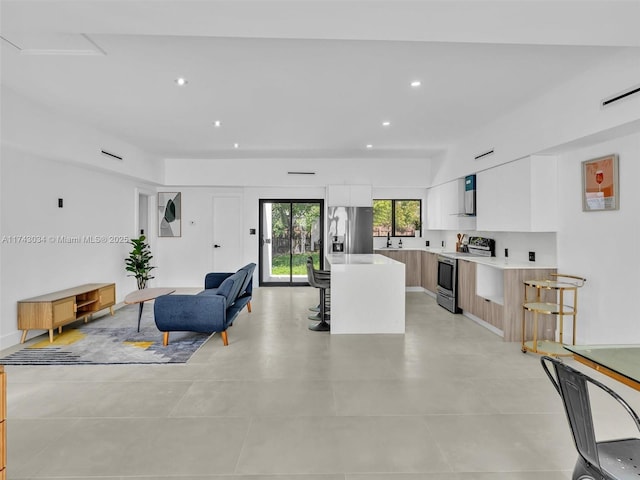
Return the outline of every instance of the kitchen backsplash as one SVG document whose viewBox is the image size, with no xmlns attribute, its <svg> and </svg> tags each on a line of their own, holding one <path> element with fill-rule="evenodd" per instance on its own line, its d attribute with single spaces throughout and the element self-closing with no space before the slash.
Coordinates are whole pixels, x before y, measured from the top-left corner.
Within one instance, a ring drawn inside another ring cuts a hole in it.
<svg viewBox="0 0 640 480">
<path fill-rule="evenodd" d="M 535 233 L 527 232 L 496 232 L 460 231 L 425 231 L 422 237 L 391 237 L 392 247 L 397 248 L 400 238 L 402 238 L 402 248 L 425 248 L 425 242 L 429 241 L 431 248 L 441 248 L 445 251 L 455 251 L 458 233 L 465 234 L 465 241 L 470 235 L 493 238 L 496 242 L 495 247 L 496 258 L 505 258 L 505 248 L 508 249 L 508 259 L 517 262 L 529 262 L 529 252 L 535 252 L 535 263 L 553 265 L 557 264 L 556 247 L 556 232 Z M 374 237 L 374 249 L 386 247 L 386 238 Z"/>
</svg>

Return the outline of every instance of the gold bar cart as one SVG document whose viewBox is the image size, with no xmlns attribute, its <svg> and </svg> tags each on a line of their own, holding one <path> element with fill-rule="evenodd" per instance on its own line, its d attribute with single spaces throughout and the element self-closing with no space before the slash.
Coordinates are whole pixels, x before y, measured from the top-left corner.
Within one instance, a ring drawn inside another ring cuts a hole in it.
<svg viewBox="0 0 640 480">
<path fill-rule="evenodd" d="M 577 295 L 577 290 L 587 282 L 585 278 L 573 275 L 556 273 L 550 275 L 554 278 L 543 280 L 524 280 L 524 298 L 522 318 L 522 351 L 554 356 L 571 356 L 572 354 L 563 348 L 564 340 L 563 336 L 564 316 L 571 316 L 573 321 L 572 336 L 572 345 L 575 345 L 576 337 Z M 558 341 L 543 339 L 539 339 L 539 315 L 556 315 L 558 319 Z M 533 323 L 532 340 L 526 340 L 526 332 L 527 312 L 532 313 Z M 555 291 L 555 301 L 548 301 L 543 298 L 543 291 Z M 565 304 L 565 299 L 567 294 L 573 297 L 572 304 Z M 531 292 L 531 288 L 535 290 L 535 296 L 532 298 L 528 296 Z"/>
</svg>

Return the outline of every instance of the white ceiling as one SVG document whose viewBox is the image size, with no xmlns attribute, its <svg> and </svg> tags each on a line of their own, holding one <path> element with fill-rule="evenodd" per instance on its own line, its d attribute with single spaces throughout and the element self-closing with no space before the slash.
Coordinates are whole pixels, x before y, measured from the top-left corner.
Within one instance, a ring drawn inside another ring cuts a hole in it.
<svg viewBox="0 0 640 480">
<path fill-rule="evenodd" d="M 1 0 L 2 84 L 62 114 L 93 125 L 162 158 L 309 157 L 426 157 L 472 129 L 500 116 L 608 58 L 620 48 L 640 47 L 640 1 L 570 1 L 296 0 L 283 1 L 261 0 L 126 0 Z M 185 87 L 177 87 L 174 80 L 181 75 L 189 81 Z M 421 80 L 421 88 L 410 88 L 410 81 Z M 220 120 L 223 126 L 214 128 L 213 121 Z"/>
</svg>

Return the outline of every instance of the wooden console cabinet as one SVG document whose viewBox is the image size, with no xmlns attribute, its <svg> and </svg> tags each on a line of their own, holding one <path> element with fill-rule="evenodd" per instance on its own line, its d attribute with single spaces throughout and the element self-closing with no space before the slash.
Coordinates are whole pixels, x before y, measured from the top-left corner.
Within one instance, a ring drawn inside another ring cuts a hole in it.
<svg viewBox="0 0 640 480">
<path fill-rule="evenodd" d="M 53 330 L 57 328 L 60 334 L 63 326 L 84 318 L 85 322 L 94 313 L 106 308 L 110 308 L 111 315 L 113 315 L 113 305 L 115 305 L 115 284 L 111 283 L 88 284 L 44 295 L 23 300 L 18 302 L 18 328 L 23 331 L 21 343 L 25 342 L 28 331 L 34 329 L 49 330 L 49 341 L 53 343 Z"/>
</svg>

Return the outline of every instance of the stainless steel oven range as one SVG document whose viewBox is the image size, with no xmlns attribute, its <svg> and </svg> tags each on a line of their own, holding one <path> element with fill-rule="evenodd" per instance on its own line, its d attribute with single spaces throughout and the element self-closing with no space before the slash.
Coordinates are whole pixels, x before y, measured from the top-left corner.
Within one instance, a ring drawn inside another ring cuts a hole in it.
<svg viewBox="0 0 640 480">
<path fill-rule="evenodd" d="M 457 259 L 453 256 L 438 255 L 438 262 L 437 289 L 437 303 L 446 309 L 453 313 L 461 313 L 457 305 Z"/>
<path fill-rule="evenodd" d="M 492 238 L 478 237 L 469 237 L 468 244 L 464 245 L 466 252 L 445 252 L 438 256 L 437 289 L 437 303 L 454 314 L 461 312 L 457 304 L 457 290 L 458 286 L 457 267 L 457 261 L 458 257 L 480 256 L 487 257 L 491 257 L 495 256 L 495 242 Z"/>
</svg>

